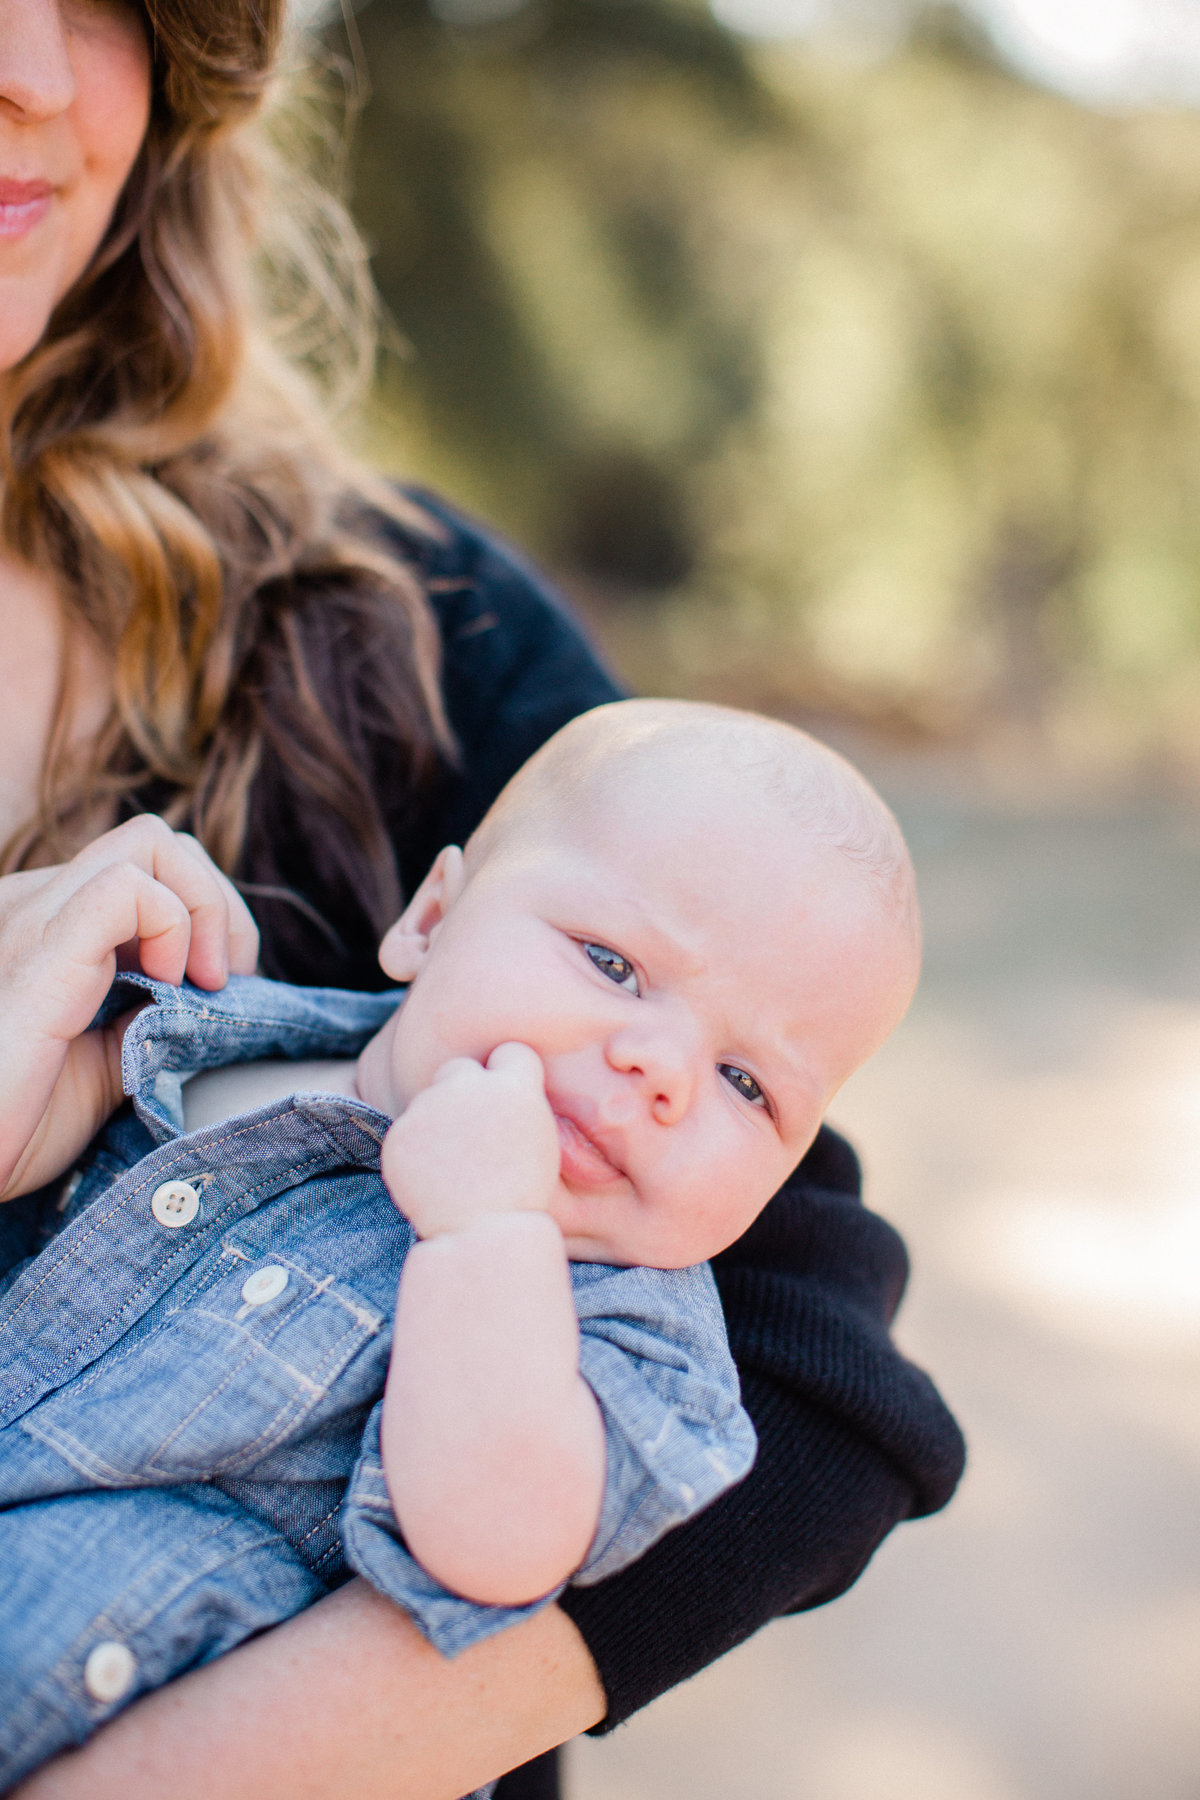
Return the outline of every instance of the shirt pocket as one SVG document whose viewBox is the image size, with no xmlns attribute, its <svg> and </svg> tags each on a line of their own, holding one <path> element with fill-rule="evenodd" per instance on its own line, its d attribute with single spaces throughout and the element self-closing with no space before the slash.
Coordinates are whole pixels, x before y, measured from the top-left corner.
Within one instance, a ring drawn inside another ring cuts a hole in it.
<svg viewBox="0 0 1200 1800">
<path fill-rule="evenodd" d="M 24 1431 L 63 1458 L 90 1485 L 121 1487 L 166 1484 L 245 1474 L 286 1441 L 374 1398 L 383 1386 L 388 1334 L 386 1318 L 344 1282 L 293 1253 L 253 1254 L 228 1240 L 213 1264 L 176 1302 L 169 1299 L 90 1369 L 36 1405 L 20 1422 Z"/>
</svg>

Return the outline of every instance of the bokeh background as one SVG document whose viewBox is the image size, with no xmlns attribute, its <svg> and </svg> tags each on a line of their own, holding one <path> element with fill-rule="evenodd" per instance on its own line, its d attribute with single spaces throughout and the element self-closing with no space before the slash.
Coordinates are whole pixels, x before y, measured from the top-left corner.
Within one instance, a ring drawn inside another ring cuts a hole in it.
<svg viewBox="0 0 1200 1800">
<path fill-rule="evenodd" d="M 750 703 L 816 727 L 860 760 L 895 805 L 913 843 L 928 921 L 928 975 L 908 1023 L 834 1110 L 864 1154 L 870 1201 L 905 1231 L 916 1263 L 900 1341 L 936 1374 L 971 1437 L 971 1471 L 947 1515 L 896 1532 L 852 1594 L 821 1613 L 782 1622 L 607 1740 L 572 1747 L 570 1800 L 1196 1800 L 1200 1781 L 1200 117 L 1199 0 L 960 0 L 506 0 L 373 0 L 329 33 L 330 53 L 361 100 L 353 192 L 392 323 L 364 441 L 382 466 L 439 487 L 525 545 L 557 574 L 616 667 L 638 688 Z"/>
</svg>

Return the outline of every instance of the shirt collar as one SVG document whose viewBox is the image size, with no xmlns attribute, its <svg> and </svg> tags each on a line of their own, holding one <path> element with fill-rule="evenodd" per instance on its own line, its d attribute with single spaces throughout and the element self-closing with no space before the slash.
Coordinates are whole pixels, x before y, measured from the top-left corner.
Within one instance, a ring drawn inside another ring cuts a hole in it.
<svg viewBox="0 0 1200 1800">
<path fill-rule="evenodd" d="M 377 994 L 292 986 L 255 977 L 231 976 L 225 988 L 212 993 L 185 982 L 176 987 L 136 973 L 119 974 L 99 1017 L 106 1022 L 149 997 L 126 1031 L 122 1051 L 123 1086 L 148 1129 L 160 1143 L 182 1131 L 181 1082 L 203 1069 L 266 1058 L 295 1059 L 356 1057 L 404 998 L 404 988 Z"/>
</svg>

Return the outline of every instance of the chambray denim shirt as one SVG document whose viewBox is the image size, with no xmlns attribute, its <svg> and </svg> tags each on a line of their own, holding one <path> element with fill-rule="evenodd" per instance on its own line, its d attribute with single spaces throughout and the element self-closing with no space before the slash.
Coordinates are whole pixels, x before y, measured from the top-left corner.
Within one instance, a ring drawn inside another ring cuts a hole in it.
<svg viewBox="0 0 1200 1800">
<path fill-rule="evenodd" d="M 407 1611 L 438 1650 L 451 1655 L 538 1609 L 478 1605 L 446 1591 L 409 1556 L 388 1500 L 378 1442 L 397 1278 L 415 1233 L 388 1196 L 378 1170 L 386 1117 L 358 1100 L 305 1091 L 191 1134 L 183 1130 L 181 1083 L 198 1070 L 253 1059 L 354 1057 L 402 997 L 297 988 L 241 977 L 216 994 L 121 976 L 109 999 L 114 1012 L 150 995 L 125 1037 L 124 1082 L 133 1104 L 115 1117 L 67 1179 L 39 1196 L 43 1248 L 21 1259 L 0 1223 L 0 1788 L 79 1740 L 135 1697 L 293 1614 L 357 1571 Z M 581 1367 L 603 1410 L 607 1440 L 607 1482 L 596 1536 L 574 1581 L 590 1584 L 614 1573 L 748 1472 L 755 1449 L 708 1266 L 669 1272 L 576 1263 L 571 1269 L 581 1329 Z"/>
</svg>

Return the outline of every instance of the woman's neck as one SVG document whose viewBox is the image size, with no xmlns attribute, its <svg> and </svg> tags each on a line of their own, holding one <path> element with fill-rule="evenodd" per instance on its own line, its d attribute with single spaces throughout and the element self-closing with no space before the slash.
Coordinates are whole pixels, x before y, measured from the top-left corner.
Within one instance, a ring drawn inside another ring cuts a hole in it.
<svg viewBox="0 0 1200 1800">
<path fill-rule="evenodd" d="M 108 710 L 110 691 L 99 650 L 91 645 L 83 628 L 71 629 L 52 580 L 0 547 L 0 847 L 36 815 L 40 783 L 68 659 L 71 667 L 71 717 L 68 721 L 68 741 L 81 745 L 97 732 Z"/>
</svg>

